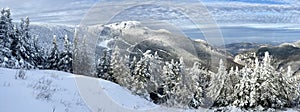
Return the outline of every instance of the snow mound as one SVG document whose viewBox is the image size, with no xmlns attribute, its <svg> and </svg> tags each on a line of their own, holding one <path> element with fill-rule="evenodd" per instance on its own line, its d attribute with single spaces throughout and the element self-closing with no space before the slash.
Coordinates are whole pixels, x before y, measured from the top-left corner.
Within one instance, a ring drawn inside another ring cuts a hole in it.
<svg viewBox="0 0 300 112">
<path fill-rule="evenodd" d="M 81 95 L 76 82 L 76 78 L 82 77 L 87 78 L 86 76 L 80 76 L 68 73 L 50 70 L 31 70 L 25 71 L 25 77 L 24 79 L 16 77 L 20 70 L 16 70 L 3 68 L 0 68 L 0 112 L 44 112 L 48 111 L 63 112 L 67 111 L 74 112 L 89 112 L 91 111 L 89 107 L 83 99 Z M 90 79 L 99 82 L 99 85 L 103 88 L 94 88 L 89 92 L 96 93 L 100 89 L 102 89 L 102 93 L 98 93 L 104 97 L 109 97 L 108 100 L 112 100 L 117 106 L 118 104 L 119 109 L 115 109 L 108 106 L 106 108 L 100 105 L 109 102 L 105 100 L 97 103 L 101 109 L 108 111 L 121 110 L 120 107 L 129 110 L 151 110 L 155 109 L 159 110 L 159 106 L 152 103 L 138 96 L 134 95 L 128 90 L 114 83 L 104 80 L 96 78 L 88 78 Z"/>
<path fill-rule="evenodd" d="M 30 71 L 26 71 L 25 79 L 21 79 L 14 77 L 20 70 L 14 70 L 10 69 L 0 68 L 0 92 L 1 90 L 0 99 L 0 112 L 41 112 L 50 111 L 61 112 L 65 111 L 80 112 L 89 112 L 88 107 L 84 103 L 79 94 L 76 87 L 75 80 L 73 79 L 71 74 L 62 72 L 52 71 L 40 71 L 36 70 Z"/>
<path fill-rule="evenodd" d="M 124 108 L 137 109 L 153 109 L 154 107 L 158 107 L 158 105 L 156 105 L 138 96 L 134 95 L 132 95 L 130 91 L 118 85 L 105 80 L 100 80 L 100 85 L 101 85 L 103 89 L 106 93 L 113 101 L 121 106 L 126 107 Z"/>
</svg>

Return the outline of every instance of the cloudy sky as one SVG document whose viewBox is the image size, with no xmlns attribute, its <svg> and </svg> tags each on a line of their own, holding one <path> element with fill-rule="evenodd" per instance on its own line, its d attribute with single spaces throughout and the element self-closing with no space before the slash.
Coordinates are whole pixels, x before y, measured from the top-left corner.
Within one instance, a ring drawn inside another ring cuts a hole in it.
<svg viewBox="0 0 300 112">
<path fill-rule="evenodd" d="M 224 37 L 229 41 L 253 41 L 251 40 L 260 41 L 266 41 L 270 40 L 275 41 L 279 41 L 283 40 L 288 41 L 300 40 L 300 1 L 296 0 L 201 0 L 221 29 Z M 18 22 L 19 18 L 29 16 L 33 23 L 52 23 L 59 24 L 78 25 L 82 19 L 92 6 L 96 4 L 105 4 L 106 0 L 0 0 L 0 7 L 9 7 L 12 11 L 13 20 Z M 168 9 L 160 8 L 156 6 L 140 6 L 116 16 L 115 18 L 131 18 L 138 17 L 142 18 L 151 15 L 150 13 L 145 13 L 145 10 L 151 9 L 150 11 L 158 17 L 152 19 L 158 19 L 173 20 L 180 19 L 181 14 L 175 11 Z M 201 34 L 187 25 L 185 31 L 189 33 L 189 35 L 195 38 L 200 37 Z M 193 4 L 199 0 L 185 0 L 185 4 L 193 7 Z M 171 16 L 165 17 L 169 14 L 177 17 L 175 19 Z M 181 0 L 171 0 L 180 3 L 183 1 Z M 109 10 L 105 10 L 107 14 L 112 13 Z M 179 23 L 185 24 L 185 22 L 180 21 Z M 117 2 L 123 0 L 113 0 Z"/>
</svg>

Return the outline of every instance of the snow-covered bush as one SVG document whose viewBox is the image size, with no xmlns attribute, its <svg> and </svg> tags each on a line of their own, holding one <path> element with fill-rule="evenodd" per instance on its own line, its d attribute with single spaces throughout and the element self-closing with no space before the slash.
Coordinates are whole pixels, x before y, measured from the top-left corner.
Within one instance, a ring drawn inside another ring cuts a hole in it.
<svg viewBox="0 0 300 112">
<path fill-rule="evenodd" d="M 26 77 L 26 71 L 23 69 L 19 69 L 21 70 L 18 70 L 15 76 L 15 79 L 25 79 Z"/>
<path fill-rule="evenodd" d="M 233 100 L 232 97 L 234 85 L 232 83 L 230 76 L 231 75 L 233 75 L 228 73 L 224 64 L 222 60 L 220 60 L 218 71 L 218 72 L 214 74 L 211 76 L 211 80 L 209 86 L 207 95 L 214 101 L 215 101 L 213 105 L 216 106 L 225 106 L 229 105 L 232 101 Z"/>
<path fill-rule="evenodd" d="M 37 83 L 33 84 L 32 87 L 36 90 L 34 94 L 35 94 L 37 99 L 46 100 L 48 101 L 52 99 L 51 98 L 55 92 L 55 91 L 59 90 L 53 85 L 52 84 L 52 83 L 54 79 L 53 77 L 49 77 L 43 76 L 43 77 L 39 79 Z"/>
</svg>

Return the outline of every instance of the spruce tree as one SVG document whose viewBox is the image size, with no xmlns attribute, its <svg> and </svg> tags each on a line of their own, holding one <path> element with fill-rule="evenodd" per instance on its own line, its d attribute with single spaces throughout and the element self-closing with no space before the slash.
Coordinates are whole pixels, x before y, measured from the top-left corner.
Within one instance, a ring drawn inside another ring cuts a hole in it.
<svg viewBox="0 0 300 112">
<path fill-rule="evenodd" d="M 209 75 L 208 71 L 207 71 L 202 68 L 201 69 L 201 64 L 197 62 L 195 62 L 192 68 L 189 69 L 188 79 L 190 84 L 188 86 L 191 91 L 193 95 L 193 98 L 189 105 L 192 107 L 197 108 L 205 103 L 204 101 L 206 96 L 205 97 L 207 86 L 208 86 L 209 78 L 208 74 Z"/>
<path fill-rule="evenodd" d="M 29 27 L 30 21 L 28 17 L 24 18 L 26 19 L 21 18 L 21 21 L 19 29 L 16 28 L 15 38 L 13 38 L 13 42 L 12 46 L 13 54 L 17 59 L 19 62 L 19 66 L 23 68 L 29 69 L 39 67 L 37 66 L 42 66 L 44 60 L 40 54 L 41 53 L 37 50 L 40 50 L 37 44 L 38 41 L 33 37 L 29 34 Z"/>
<path fill-rule="evenodd" d="M 163 87 L 167 97 L 166 105 L 169 106 L 183 107 L 187 107 L 190 102 L 191 102 L 193 98 L 193 94 L 191 91 L 190 86 L 187 86 L 191 83 L 187 83 L 185 78 L 185 69 L 183 61 L 181 58 L 179 62 L 175 62 L 174 60 L 171 60 L 171 62 L 166 62 L 163 68 L 162 80 L 163 79 L 164 79 L 164 83 Z"/>
<path fill-rule="evenodd" d="M 207 93 L 209 96 L 214 102 L 213 106 L 225 106 L 229 105 L 232 101 L 233 88 L 231 84 L 230 83 L 230 77 L 227 72 L 223 62 L 221 58 L 219 65 L 218 71 L 217 73 L 212 75 L 210 84 L 208 89 L 208 93 Z"/>
<path fill-rule="evenodd" d="M 15 65 L 16 61 L 14 57 L 12 57 L 12 52 L 10 48 L 11 47 L 12 39 L 13 37 L 14 39 L 13 26 L 13 25 L 11 21 L 12 19 L 10 17 L 10 9 L 3 9 L 3 7 L 1 11 L 0 24 L 0 66 L 3 67 L 11 68 L 15 68 Z"/>
<path fill-rule="evenodd" d="M 135 55 L 130 62 L 129 67 L 131 75 L 132 77 L 134 74 L 134 70 L 137 63 L 137 59 Z"/>
<path fill-rule="evenodd" d="M 150 62 L 150 58 L 153 56 L 149 53 L 152 52 L 149 50 L 144 53 L 143 52 L 143 56 L 137 63 L 134 70 L 134 76 L 133 74 L 134 79 L 133 83 L 133 87 L 132 89 L 136 94 L 141 95 L 147 98 L 148 96 L 149 88 L 149 84 L 151 75 Z"/>
<path fill-rule="evenodd" d="M 106 49 L 104 49 L 102 55 L 100 59 L 98 59 L 97 70 L 97 77 L 100 78 L 111 81 L 115 82 L 116 81 L 114 77 L 113 78 L 113 73 L 111 65 L 111 54 L 110 50 Z"/>
<path fill-rule="evenodd" d="M 151 74 L 148 87 L 148 92 L 150 95 L 151 100 L 155 103 L 161 104 L 165 102 L 166 100 L 166 95 L 163 89 L 163 84 L 164 86 L 163 80 L 161 76 L 163 70 L 162 70 L 164 62 L 162 61 L 163 59 L 159 56 L 157 51 L 156 51 L 153 56 L 150 57 L 150 66 L 151 70 L 150 73 Z"/>
<path fill-rule="evenodd" d="M 266 52 L 263 61 L 262 67 L 263 71 L 262 72 L 262 76 L 260 77 L 261 81 L 261 85 L 259 89 L 261 93 L 260 100 L 260 104 L 264 107 L 280 108 L 287 107 L 291 107 L 293 102 L 295 101 L 295 99 L 299 98 L 299 90 L 297 89 L 297 85 L 290 82 L 290 77 L 285 77 L 288 76 L 281 72 L 276 71 L 274 67 L 271 66 L 271 60 L 270 56 L 268 52 Z"/>
<path fill-rule="evenodd" d="M 129 66 L 126 64 L 128 59 L 130 58 L 126 57 L 122 57 L 120 53 L 120 50 L 117 45 L 112 52 L 111 62 L 111 66 L 113 74 L 113 76 L 116 80 L 117 83 L 124 87 L 130 88 L 129 86 L 131 85 L 132 81 L 130 74 Z"/>
<path fill-rule="evenodd" d="M 19 27 L 15 25 L 13 25 L 11 17 L 10 9 L 2 9 L 1 11 L 0 24 L 0 43 L 1 41 L 0 48 L 1 48 L 0 53 L 0 62 L 1 66 L 11 68 L 21 68 L 28 69 L 35 68 L 43 62 L 43 58 L 41 57 L 36 44 L 33 38 L 29 33 L 29 25 L 30 21 L 28 17 L 25 18 L 27 19 L 21 19 L 21 22 Z"/>
<path fill-rule="evenodd" d="M 68 39 L 68 37 L 69 36 L 65 35 L 64 42 L 64 49 L 62 53 L 61 52 L 60 57 L 58 62 L 58 66 L 59 68 L 57 69 L 67 72 L 71 72 L 72 74 L 72 51 L 71 44 Z"/>
<path fill-rule="evenodd" d="M 236 96 L 233 105 L 243 108 L 253 108 L 259 106 L 266 108 L 276 108 L 291 107 L 295 105 L 297 100 L 299 97 L 299 92 L 296 81 L 289 75 L 287 75 L 291 72 L 277 71 L 270 64 L 271 60 L 270 56 L 268 52 L 266 52 L 263 61 L 259 63 L 258 59 L 255 60 L 255 64 L 252 68 L 247 67 L 243 68 L 240 72 L 244 75 L 235 88 L 235 92 L 234 96 Z"/>
<path fill-rule="evenodd" d="M 56 40 L 56 35 L 53 36 L 52 46 L 49 56 L 47 58 L 47 62 L 46 67 L 47 69 L 58 70 L 59 54 L 59 53 Z"/>
<path fill-rule="evenodd" d="M 45 67 L 46 59 L 45 61 L 44 55 L 45 55 L 44 53 L 45 51 L 43 47 L 39 46 L 39 37 L 37 36 L 34 37 L 33 46 L 33 53 L 34 51 L 33 59 L 36 66 L 36 67 L 40 69 L 44 69 Z"/>
<path fill-rule="evenodd" d="M 72 53 L 73 51 L 72 58 L 73 58 L 72 63 L 72 69 L 74 74 L 79 74 L 81 73 L 80 68 L 80 55 L 79 48 L 80 48 L 79 44 L 78 33 L 76 29 L 75 28 L 75 33 L 73 42 L 73 46 Z"/>
<path fill-rule="evenodd" d="M 255 87 L 255 83 L 256 82 L 251 82 L 251 72 L 252 73 L 254 72 L 249 68 L 247 66 L 242 69 L 241 70 L 242 77 L 241 77 L 240 81 L 236 84 L 234 93 L 233 94 L 234 98 L 233 105 L 237 106 L 238 107 L 248 107 L 254 104 L 256 98 L 252 98 L 255 97 L 257 96 L 252 96 L 255 94 L 250 94 L 250 92 L 252 93 L 256 92 L 251 90 L 256 89 L 252 87 Z M 252 101 L 250 101 L 250 99 L 251 97 Z M 253 78 L 252 80 L 253 81 Z"/>
<path fill-rule="evenodd" d="M 175 78 L 175 74 L 173 70 L 173 65 L 169 62 L 165 62 L 164 66 L 163 67 L 162 80 L 163 78 L 163 87 L 165 92 L 168 96 L 169 97 L 171 93 L 172 89 L 175 85 L 173 81 L 176 77 Z"/>
</svg>

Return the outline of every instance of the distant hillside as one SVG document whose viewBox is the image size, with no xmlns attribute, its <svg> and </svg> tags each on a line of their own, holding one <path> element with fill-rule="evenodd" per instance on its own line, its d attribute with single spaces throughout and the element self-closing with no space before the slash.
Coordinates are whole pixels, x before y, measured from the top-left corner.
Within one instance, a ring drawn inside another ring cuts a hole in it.
<svg viewBox="0 0 300 112">
<path fill-rule="evenodd" d="M 268 51 L 273 58 L 273 62 L 272 62 L 278 70 L 279 69 L 281 68 L 286 69 L 289 65 L 292 67 L 292 71 L 296 72 L 294 73 L 298 75 L 299 74 L 300 76 L 300 47 L 296 46 L 299 41 L 298 42 L 292 43 L 285 43 L 278 46 L 261 46 L 258 48 L 247 51 L 244 52 L 236 55 L 234 61 L 242 65 L 244 65 L 250 61 L 248 60 L 252 60 L 256 57 L 253 56 L 257 55 L 261 60 L 265 52 Z"/>
<path fill-rule="evenodd" d="M 236 55 L 240 53 L 242 53 L 248 51 L 257 49 L 262 46 L 272 46 L 268 44 L 267 44 L 251 43 L 244 42 L 240 43 L 235 43 L 227 44 L 225 45 L 226 51 L 227 51 L 233 55 L 235 56 Z"/>
</svg>

